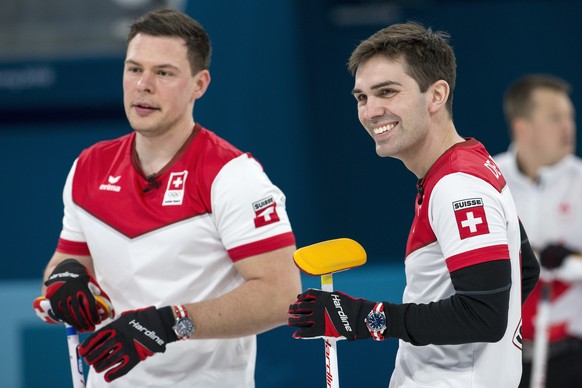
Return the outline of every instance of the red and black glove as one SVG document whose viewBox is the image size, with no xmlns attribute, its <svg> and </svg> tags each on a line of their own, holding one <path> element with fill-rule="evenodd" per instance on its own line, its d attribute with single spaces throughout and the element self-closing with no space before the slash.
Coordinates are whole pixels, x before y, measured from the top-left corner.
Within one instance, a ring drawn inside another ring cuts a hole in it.
<svg viewBox="0 0 582 388">
<path fill-rule="evenodd" d="M 50 301 L 43 296 L 41 296 L 36 298 L 33 302 L 33 308 L 36 314 L 39 318 L 45 322 L 52 324 L 59 324 L 63 322 L 56 318 L 51 308 Z"/>
<path fill-rule="evenodd" d="M 173 330 L 174 322 L 174 317 L 170 306 L 158 309 L 151 307 L 122 313 L 119 318 L 103 327 L 87 338 L 78 348 L 79 354 L 87 364 L 94 367 L 95 371 L 99 373 L 108 370 L 104 375 L 105 381 L 110 382 L 126 374 L 140 362 L 157 353 L 165 352 L 167 344 L 178 340 L 177 336 Z"/>
<path fill-rule="evenodd" d="M 93 331 L 96 325 L 115 314 L 109 297 L 100 287 L 84 266 L 75 259 L 66 259 L 57 265 L 55 269 L 44 283 L 47 287 L 45 296 L 50 302 L 51 311 L 46 311 L 46 307 L 41 304 L 43 296 L 32 302 L 35 309 L 40 318 L 50 323 L 56 322 L 66 322 L 80 332 Z"/>
<path fill-rule="evenodd" d="M 375 306 L 375 302 L 363 299 L 357 299 L 341 292 L 329 292 L 313 289 L 309 289 L 298 296 L 298 300 L 293 304 L 289 306 L 289 314 L 288 325 L 299 328 L 293 333 L 293 338 L 310 338 L 333 337 L 350 340 L 371 338 L 371 334 L 365 322 L 366 317 Z"/>
<path fill-rule="evenodd" d="M 547 269 L 554 269 L 560 267 L 566 257 L 574 253 L 574 252 L 567 248 L 563 246 L 559 245 L 549 245 L 543 249 L 540 254 L 540 262 L 542 266 Z"/>
</svg>

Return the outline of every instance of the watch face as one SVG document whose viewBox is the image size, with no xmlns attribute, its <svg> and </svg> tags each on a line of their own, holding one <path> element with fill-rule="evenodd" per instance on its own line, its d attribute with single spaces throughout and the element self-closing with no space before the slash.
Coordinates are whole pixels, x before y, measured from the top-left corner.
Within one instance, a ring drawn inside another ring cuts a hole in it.
<svg viewBox="0 0 582 388">
<path fill-rule="evenodd" d="M 194 330 L 194 325 L 191 319 L 187 317 L 186 318 L 182 318 L 178 319 L 174 327 L 174 329 L 176 333 L 179 338 L 187 338 L 191 336 L 193 334 Z"/>
<path fill-rule="evenodd" d="M 368 316 L 366 321 L 368 328 L 372 331 L 382 331 L 386 329 L 386 319 L 385 314 L 378 312 L 372 311 Z"/>
</svg>

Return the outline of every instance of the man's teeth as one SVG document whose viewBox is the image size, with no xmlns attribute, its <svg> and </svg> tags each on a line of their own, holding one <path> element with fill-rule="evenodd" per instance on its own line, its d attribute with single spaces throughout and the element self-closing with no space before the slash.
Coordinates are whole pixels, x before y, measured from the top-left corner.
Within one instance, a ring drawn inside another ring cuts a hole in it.
<svg viewBox="0 0 582 388">
<path fill-rule="evenodd" d="M 391 129 L 396 126 L 396 123 L 392 123 L 381 127 L 375 128 L 373 130 L 374 134 L 378 135 L 379 134 L 389 131 Z"/>
</svg>

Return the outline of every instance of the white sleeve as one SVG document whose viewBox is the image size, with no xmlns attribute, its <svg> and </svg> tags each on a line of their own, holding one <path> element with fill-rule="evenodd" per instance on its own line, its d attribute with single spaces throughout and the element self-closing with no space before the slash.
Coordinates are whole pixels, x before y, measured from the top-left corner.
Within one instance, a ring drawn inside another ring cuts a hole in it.
<svg viewBox="0 0 582 388">
<path fill-rule="evenodd" d="M 78 207 L 74 204 L 72 197 L 72 189 L 73 181 L 77 164 L 77 160 L 75 160 L 67 177 L 63 191 L 64 214 L 62 224 L 62 230 L 60 234 L 60 238 L 65 240 L 79 242 L 85 242 L 86 240 L 83 232 L 77 217 L 77 211 Z"/>
<path fill-rule="evenodd" d="M 429 206 L 430 222 L 434 232 L 441 246 L 445 258 L 461 254 L 465 252 L 492 246 L 507 246 L 507 218 L 503 204 L 503 196 L 493 187 L 486 182 L 469 174 L 455 173 L 444 177 L 436 184 L 431 195 Z"/>
<path fill-rule="evenodd" d="M 216 176 L 211 188 L 211 196 L 212 216 L 223 243 L 227 250 L 291 232 L 291 227 L 285 205 L 285 197 L 281 190 L 271 182 L 259 163 L 247 155 L 243 154 L 227 163 Z"/>
</svg>

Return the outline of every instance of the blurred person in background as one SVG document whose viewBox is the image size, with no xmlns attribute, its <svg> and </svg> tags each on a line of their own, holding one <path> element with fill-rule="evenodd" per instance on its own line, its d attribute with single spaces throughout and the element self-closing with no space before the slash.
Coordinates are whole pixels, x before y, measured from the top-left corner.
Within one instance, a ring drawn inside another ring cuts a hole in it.
<svg viewBox="0 0 582 388">
<path fill-rule="evenodd" d="M 295 249 L 295 239 L 286 210 L 284 193 L 270 181 L 259 163 L 248 153 L 242 152 L 194 120 L 194 103 L 205 94 L 210 82 L 209 70 L 211 47 L 208 35 L 200 24 L 185 14 L 174 10 L 156 10 L 138 19 L 130 27 L 123 75 L 124 109 L 133 132 L 118 139 L 100 142 L 83 151 L 74 163 L 65 184 L 63 226 L 56 250 L 45 270 L 42 296 L 33 302 L 36 312 L 47 322 L 66 322 L 82 332 L 94 331 L 79 347 L 79 353 L 91 367 L 87 387 L 254 387 L 256 334 L 286 323 L 287 308 L 301 289 L 299 272 L 291 258 Z"/>
<path fill-rule="evenodd" d="M 582 160 L 574 155 L 576 142 L 575 109 L 570 97 L 571 86 L 564 80 L 552 75 L 540 74 L 530 74 L 517 79 L 506 91 L 504 99 L 504 111 L 512 140 L 508 151 L 494 158 L 506 179 L 516 203 L 518 213 L 527 231 L 532 246 L 536 252 L 542 267 L 541 280 L 549 283 L 550 289 L 549 340 L 546 379 L 546 386 L 553 388 L 582 388 Z M 523 372 L 520 388 L 529 388 L 532 369 L 533 343 L 536 332 L 536 321 L 542 282 L 540 281 L 526 302 L 523 309 Z"/>
</svg>

